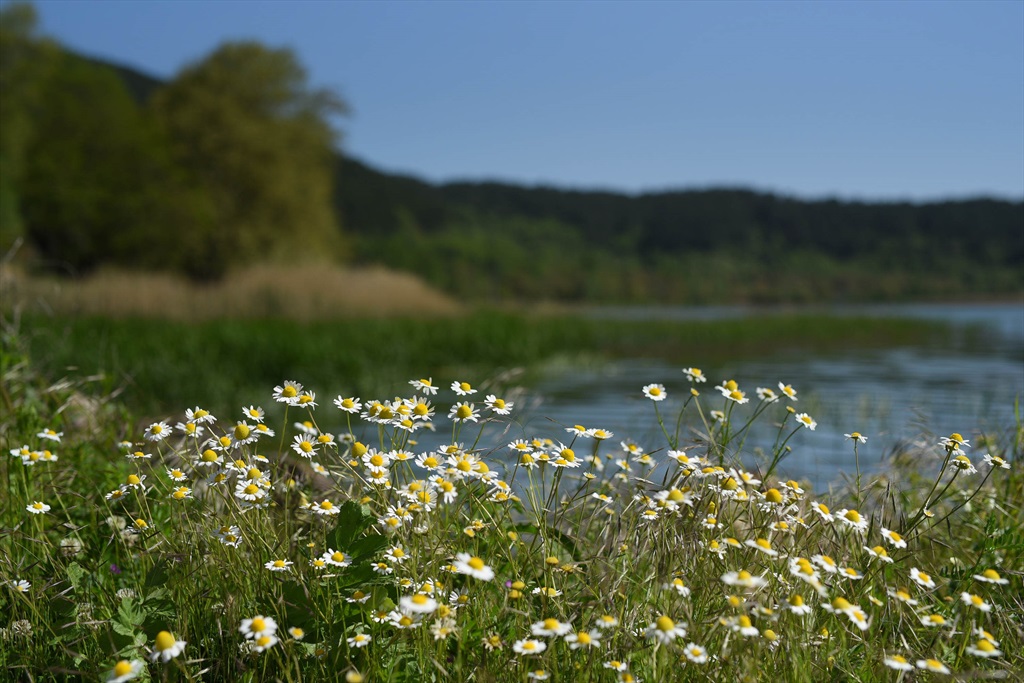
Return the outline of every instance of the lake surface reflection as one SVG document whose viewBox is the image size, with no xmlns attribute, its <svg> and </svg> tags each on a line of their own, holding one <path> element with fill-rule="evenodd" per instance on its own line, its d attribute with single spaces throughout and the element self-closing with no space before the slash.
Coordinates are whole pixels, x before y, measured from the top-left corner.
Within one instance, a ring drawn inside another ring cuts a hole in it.
<svg viewBox="0 0 1024 683">
<path fill-rule="evenodd" d="M 1024 306 L 1017 304 L 980 305 L 896 305 L 764 311 L 739 307 L 597 309 L 588 313 L 594 317 L 625 319 L 709 319 L 822 311 L 832 315 L 910 317 L 941 320 L 953 325 L 955 332 L 944 345 L 863 350 L 830 350 L 817 355 L 806 352 L 777 352 L 763 358 L 749 358 L 712 368 L 695 358 L 686 364 L 702 367 L 710 380 L 700 387 L 706 410 L 722 408 L 723 400 L 713 386 L 727 379 L 735 379 L 751 398 L 751 403 L 737 408 L 733 421 L 744 420 L 756 402 L 755 387 L 777 387 L 780 380 L 798 390 L 797 411 L 810 413 L 818 423 L 816 431 L 801 429 L 790 442 L 794 450 L 779 470 L 789 477 L 810 480 L 818 490 L 854 471 L 853 448 L 843 434 L 858 430 L 870 440 L 859 449 L 862 472 L 874 469 L 901 443 L 923 440 L 926 444 L 957 430 L 970 439 L 982 432 L 1004 434 L 1015 424 L 1014 401 L 1024 397 Z M 642 396 L 641 387 L 654 381 L 666 385 L 669 399 L 659 404 L 670 430 L 689 387 L 679 365 L 649 360 L 622 360 L 592 369 L 549 374 L 531 390 L 534 396 L 507 437 L 540 436 L 568 440 L 562 425 L 580 424 L 612 431 L 616 436 L 600 448 L 602 453 L 618 452 L 620 441 L 631 439 L 649 451 L 667 446 L 657 424 L 651 402 Z M 785 407 L 772 405 L 761 419 L 744 450 L 770 448 Z M 691 405 L 681 431 L 684 446 L 699 425 Z"/>
</svg>

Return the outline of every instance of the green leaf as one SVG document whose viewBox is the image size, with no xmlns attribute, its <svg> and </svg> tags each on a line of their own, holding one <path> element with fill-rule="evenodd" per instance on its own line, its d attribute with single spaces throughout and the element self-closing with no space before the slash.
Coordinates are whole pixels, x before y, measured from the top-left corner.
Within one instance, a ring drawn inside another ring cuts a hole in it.
<svg viewBox="0 0 1024 683">
<path fill-rule="evenodd" d="M 68 579 L 76 591 L 80 591 L 89 572 L 76 562 L 73 562 L 67 566 Z"/>
<path fill-rule="evenodd" d="M 372 523 L 372 517 L 368 510 L 354 501 L 347 501 L 340 506 L 335 527 L 326 537 L 328 547 L 345 552 L 349 552 L 352 541 Z"/>
</svg>

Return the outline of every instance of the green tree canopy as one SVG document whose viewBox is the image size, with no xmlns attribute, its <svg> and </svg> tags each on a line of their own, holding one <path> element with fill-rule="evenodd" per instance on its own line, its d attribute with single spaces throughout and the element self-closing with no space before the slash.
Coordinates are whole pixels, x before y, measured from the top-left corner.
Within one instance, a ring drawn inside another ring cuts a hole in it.
<svg viewBox="0 0 1024 683">
<path fill-rule="evenodd" d="M 7 251 L 24 232 L 18 187 L 23 174 L 25 157 L 32 135 L 32 110 L 38 106 L 43 81 L 52 64 L 56 46 L 36 36 L 37 17 L 34 7 L 27 3 L 16 2 L 0 8 L 0 253 Z"/>
<path fill-rule="evenodd" d="M 19 186 L 22 209 L 28 235 L 50 267 L 79 274 L 105 262 L 138 267 L 180 269 L 194 261 L 182 246 L 211 223 L 209 204 L 198 191 L 189 189 L 171 163 L 168 145 L 153 122 L 137 106 L 114 71 L 62 52 L 45 80 L 32 112 L 32 137 L 24 163 L 24 173 Z"/>
<path fill-rule="evenodd" d="M 172 143 L 174 160 L 212 197 L 217 227 L 206 235 L 198 248 L 208 256 L 207 261 L 217 265 L 208 275 L 214 276 L 234 264 L 320 256 L 341 257 L 343 246 L 332 203 L 334 145 L 337 137 L 329 124 L 329 116 L 346 112 L 345 102 L 327 90 L 310 89 L 304 69 L 289 49 L 271 49 L 254 42 L 226 43 L 201 61 L 185 69 L 153 97 L 152 108 Z"/>
</svg>

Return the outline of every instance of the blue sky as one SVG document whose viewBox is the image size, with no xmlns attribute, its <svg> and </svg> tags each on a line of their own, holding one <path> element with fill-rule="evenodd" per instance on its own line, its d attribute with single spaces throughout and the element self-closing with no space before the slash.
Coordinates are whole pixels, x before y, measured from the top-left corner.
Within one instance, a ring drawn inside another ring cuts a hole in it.
<svg viewBox="0 0 1024 683">
<path fill-rule="evenodd" d="M 430 180 L 487 179 L 633 191 L 725 185 L 751 187 L 810 197 L 918 200 L 983 194 L 1011 198 L 1024 197 L 1024 2 L 556 2 L 320 2 L 40 0 L 41 31 L 72 48 L 166 77 L 230 39 L 253 38 L 272 46 L 294 48 L 315 86 L 336 88 L 351 104 L 354 114 L 341 122 L 344 150 L 380 168 L 410 173 Z"/>
</svg>

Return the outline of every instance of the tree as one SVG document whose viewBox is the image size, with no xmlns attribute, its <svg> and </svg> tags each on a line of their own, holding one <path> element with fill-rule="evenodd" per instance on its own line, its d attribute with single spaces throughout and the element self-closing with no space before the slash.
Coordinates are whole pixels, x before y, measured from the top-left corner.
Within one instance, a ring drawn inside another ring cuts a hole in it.
<svg viewBox="0 0 1024 683">
<path fill-rule="evenodd" d="M 114 71 L 68 53 L 61 53 L 44 82 L 32 116 L 33 134 L 19 188 L 27 234 L 51 268 L 78 275 L 104 263 L 150 268 L 183 269 L 192 261 L 186 248 L 188 237 L 210 224 L 210 205 L 198 190 L 189 187 L 171 162 L 168 145 L 158 129 L 133 100 Z"/>
<path fill-rule="evenodd" d="M 0 255 L 6 252 L 24 233 L 19 185 L 23 174 L 26 152 L 32 137 L 32 110 L 38 103 L 42 84 L 57 51 L 54 45 L 36 37 L 37 17 L 34 7 L 28 3 L 16 2 L 0 8 Z"/>
<path fill-rule="evenodd" d="M 153 97 L 152 109 L 172 142 L 174 160 L 212 197 L 217 229 L 204 236 L 199 247 L 213 266 L 207 276 L 219 276 L 226 267 L 258 261 L 310 258 L 318 255 L 341 256 L 344 247 L 332 204 L 333 161 L 336 136 L 329 123 L 329 115 L 346 113 L 345 103 L 330 91 L 309 89 L 304 69 L 289 49 L 271 49 L 254 42 L 226 43 L 200 62 L 187 67 Z"/>
</svg>

